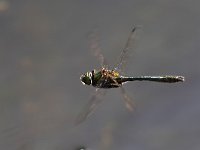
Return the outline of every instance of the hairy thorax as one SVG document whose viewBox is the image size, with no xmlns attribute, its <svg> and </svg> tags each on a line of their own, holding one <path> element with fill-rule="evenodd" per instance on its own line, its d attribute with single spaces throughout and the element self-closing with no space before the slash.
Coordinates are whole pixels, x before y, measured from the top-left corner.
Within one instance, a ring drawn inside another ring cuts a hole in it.
<svg viewBox="0 0 200 150">
<path fill-rule="evenodd" d="M 104 68 L 101 69 L 101 70 L 97 72 L 94 69 L 93 73 L 92 84 L 94 87 L 101 88 L 116 88 L 121 86 L 122 85 L 119 79 L 120 79 L 120 76 L 118 72 L 114 70 L 108 70 Z"/>
</svg>

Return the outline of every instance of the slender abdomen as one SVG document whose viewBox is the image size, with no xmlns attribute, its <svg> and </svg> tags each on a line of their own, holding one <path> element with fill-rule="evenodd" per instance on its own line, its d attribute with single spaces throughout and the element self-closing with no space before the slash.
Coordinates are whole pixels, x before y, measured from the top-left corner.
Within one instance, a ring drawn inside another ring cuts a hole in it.
<svg viewBox="0 0 200 150">
<path fill-rule="evenodd" d="M 121 77 L 121 83 L 123 83 L 129 81 L 147 81 L 162 82 L 169 83 L 182 82 L 184 81 L 184 77 L 182 76 L 173 76 L 167 75 L 165 76 L 148 76 L 132 77 Z"/>
</svg>

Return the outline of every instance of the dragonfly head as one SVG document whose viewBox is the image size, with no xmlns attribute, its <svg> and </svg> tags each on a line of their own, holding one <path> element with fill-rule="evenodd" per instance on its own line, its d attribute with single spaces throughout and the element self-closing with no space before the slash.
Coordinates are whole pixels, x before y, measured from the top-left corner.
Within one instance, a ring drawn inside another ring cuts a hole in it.
<svg viewBox="0 0 200 150">
<path fill-rule="evenodd" d="M 83 85 L 84 84 L 85 85 L 86 84 L 87 85 L 91 85 L 92 81 L 92 72 L 86 72 L 85 74 L 81 75 L 80 79 Z"/>
</svg>

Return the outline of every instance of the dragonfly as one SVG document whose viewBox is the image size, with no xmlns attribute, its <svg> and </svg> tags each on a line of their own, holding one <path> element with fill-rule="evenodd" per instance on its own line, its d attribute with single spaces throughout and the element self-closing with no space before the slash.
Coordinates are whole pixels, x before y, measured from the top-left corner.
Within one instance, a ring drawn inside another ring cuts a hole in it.
<svg viewBox="0 0 200 150">
<path fill-rule="evenodd" d="M 109 68 L 106 61 L 101 52 L 100 48 L 97 48 L 97 46 L 93 46 L 93 47 L 95 54 L 96 58 L 97 57 L 101 64 L 101 68 L 99 70 L 95 70 L 89 71 L 85 73 L 80 76 L 80 79 L 83 85 L 85 85 L 92 86 L 96 88 L 95 92 L 90 99 L 90 100 L 83 110 L 78 116 L 76 120 L 76 124 L 78 124 L 82 122 L 92 114 L 94 110 L 95 110 L 102 100 L 101 97 L 107 92 L 103 89 L 119 88 L 121 91 L 125 105 L 129 111 L 133 111 L 135 106 L 135 105 L 130 97 L 129 97 L 124 88 L 124 84 L 133 81 L 151 81 L 165 83 L 173 83 L 182 82 L 185 80 L 183 76 L 168 75 L 158 76 L 140 76 L 136 77 L 130 76 L 126 76 L 122 75 L 123 72 L 126 65 L 127 59 L 130 54 L 129 52 L 131 48 L 131 45 L 134 41 L 136 34 L 137 27 L 133 27 L 124 47 L 122 51 L 116 66 L 114 69 L 109 69 Z"/>
</svg>

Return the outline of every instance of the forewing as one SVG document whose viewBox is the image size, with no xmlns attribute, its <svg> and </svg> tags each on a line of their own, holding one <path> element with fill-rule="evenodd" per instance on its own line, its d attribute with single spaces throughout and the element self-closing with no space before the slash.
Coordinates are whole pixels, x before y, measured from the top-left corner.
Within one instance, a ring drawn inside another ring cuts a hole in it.
<svg viewBox="0 0 200 150">
<path fill-rule="evenodd" d="M 120 87 L 123 98 L 123 99 L 125 103 L 126 108 L 131 112 L 134 110 L 135 106 L 135 105 L 133 101 L 127 94 L 124 88 L 122 87 Z"/>
<path fill-rule="evenodd" d="M 126 65 L 127 65 L 127 61 L 131 54 L 131 53 L 130 49 L 133 48 L 136 42 L 136 35 L 138 28 L 140 28 L 138 25 L 137 27 L 133 27 L 133 28 L 129 36 L 123 49 L 121 53 L 120 57 L 118 61 L 115 69 L 119 71 L 120 72 L 124 73 Z"/>
<path fill-rule="evenodd" d="M 97 30 L 94 30 L 93 32 L 89 34 L 88 39 L 89 37 L 89 44 L 91 53 L 93 53 L 95 57 L 96 57 L 99 62 L 101 66 L 102 67 L 106 68 L 108 66 L 107 63 L 107 62 L 104 57 L 102 53 L 102 51 L 99 44 L 99 40 L 98 36 L 99 37 L 97 33 Z"/>
<path fill-rule="evenodd" d="M 81 123 L 89 117 L 99 105 L 103 100 L 102 97 L 106 94 L 106 90 L 102 89 L 96 89 L 95 93 L 92 95 L 89 101 L 84 108 L 83 111 L 80 112 L 75 121 L 76 126 L 77 125 Z"/>
</svg>

